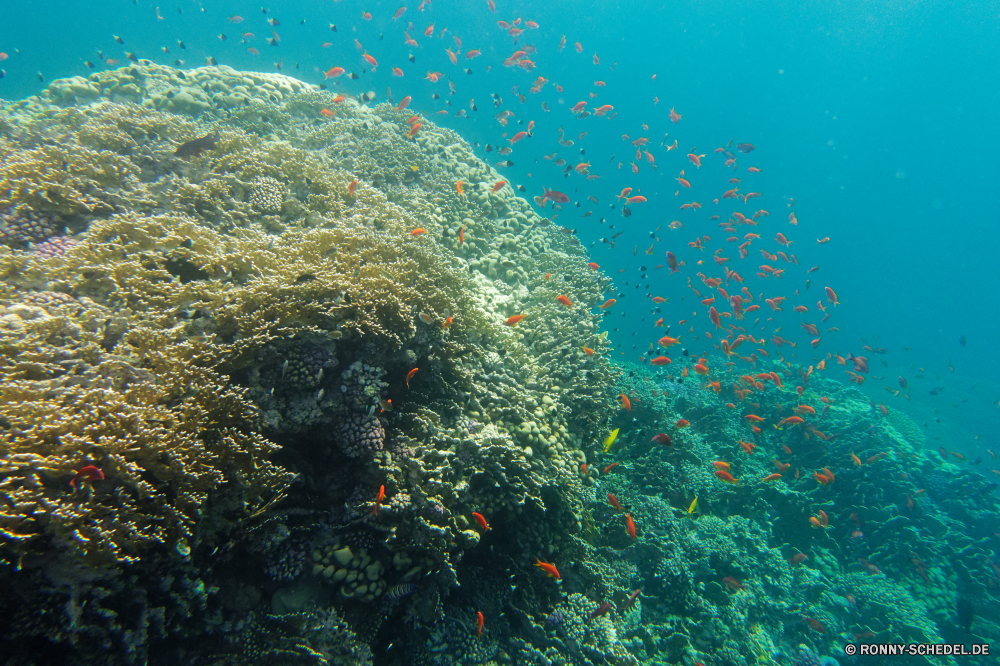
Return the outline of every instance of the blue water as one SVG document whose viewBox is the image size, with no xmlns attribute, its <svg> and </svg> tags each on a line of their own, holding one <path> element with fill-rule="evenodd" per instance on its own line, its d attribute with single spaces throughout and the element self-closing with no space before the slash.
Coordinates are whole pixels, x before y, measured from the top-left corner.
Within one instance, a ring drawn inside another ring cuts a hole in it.
<svg viewBox="0 0 1000 666">
<path fill-rule="evenodd" d="M 873 400 L 907 411 L 955 450 L 971 454 L 996 447 L 1000 394 L 995 305 L 991 296 L 1000 236 L 995 230 L 995 156 L 998 150 L 1000 6 L 999 2 L 766 2 L 498 3 L 494 15 L 483 1 L 436 1 L 421 12 L 412 0 L 399 22 L 390 19 L 401 2 L 278 2 L 262 14 L 260 2 L 174 2 L 158 5 L 120 0 L 112 2 L 48 2 L 44 8 L 7 5 L 0 28 L 0 51 L 7 53 L 0 96 L 11 101 L 36 93 L 49 79 L 90 73 L 86 59 L 103 68 L 97 52 L 126 64 L 125 51 L 162 63 L 199 67 L 210 57 L 234 68 L 282 72 L 319 84 L 322 71 L 338 64 L 361 78 L 337 80 L 343 92 L 414 97 L 410 108 L 460 132 L 469 141 L 496 146 L 534 120 L 534 133 L 506 157 L 479 151 L 490 163 L 509 158 L 515 165 L 500 170 L 530 198 L 546 187 L 565 192 L 582 207 L 566 206 L 555 222 L 574 229 L 625 296 L 607 320 L 622 359 L 634 361 L 661 334 L 644 293 L 670 297 L 660 313 L 693 352 L 712 349 L 703 336 L 708 317 L 684 283 L 699 270 L 722 278 L 710 255 L 721 246 L 755 295 L 787 295 L 785 313 L 773 313 L 784 337 L 799 342 L 794 361 L 815 362 L 828 352 L 861 354 L 865 341 L 890 353 L 868 355 L 873 369 L 863 388 Z M 734 175 L 745 178 L 741 189 L 765 194 L 744 208 L 770 210 L 759 233 L 744 263 L 708 214 L 727 216 L 733 207 L 711 205 Z M 770 239 L 779 230 L 787 235 L 800 262 L 780 281 L 754 279 L 760 248 L 780 250 Z M 835 288 L 842 303 L 826 326 L 840 327 L 813 352 L 799 322 L 819 323 L 815 307 L 825 285 Z M 734 174 L 713 151 L 733 138 L 756 145 Z M 630 172 L 635 150 L 621 135 L 649 137 L 658 168 Z M 540 158 L 556 151 L 571 164 L 587 159 L 601 179 L 589 182 Z M 608 206 L 626 185 L 648 197 L 627 220 Z M 635 291 L 640 266 L 661 264 L 666 249 L 688 263 L 679 276 L 651 270 Z M 567 109 L 580 100 L 614 105 L 617 117 L 577 119 Z M 537 47 L 533 72 L 503 67 L 501 61 L 526 43 Z M 539 23 L 515 43 L 495 22 L 519 17 Z M 456 35 L 483 55 L 451 65 L 446 53 Z M 901 375 L 909 381 L 910 402 L 885 392 Z M 380 62 L 377 72 L 366 71 L 355 38 Z M 694 147 L 708 156 L 697 170 L 683 156 Z M 712 237 L 704 253 L 686 246 L 700 234 Z M 674 197 L 681 168 L 694 186 Z M 516 113 L 505 129 L 493 117 L 501 108 Z M 279 46 L 267 45 L 272 28 L 265 20 L 278 19 Z M 411 50 L 402 39 L 408 20 L 419 46 Z M 559 126 L 577 143 L 568 149 L 557 144 Z M 537 96 L 527 92 L 539 74 L 549 81 Z M 818 265 L 809 293 L 804 291 L 805 268 Z M 671 153 L 659 145 L 665 131 L 680 147 Z M 687 200 L 706 204 L 700 212 L 677 210 Z M 645 255 L 654 228 L 661 227 L 653 256 Z M 700 321 L 694 334 L 675 322 L 684 318 Z M 428 70 L 446 74 L 437 84 L 421 79 Z M 676 126 L 666 118 L 671 106 L 684 116 Z M 613 249 L 597 241 L 622 231 Z M 789 310 L 799 302 L 811 308 L 804 317 Z M 801 222 L 794 228 L 785 221 L 791 209 Z M 744 172 L 751 164 L 764 170 L 754 177 Z M 668 231 L 671 220 L 682 220 L 683 229 Z M 458 92 L 449 96 L 446 79 L 454 81 Z M 492 93 L 502 96 L 502 107 L 493 107 Z M 391 67 L 403 68 L 404 78 L 393 77 Z M 519 104 L 512 85 L 528 98 Z M 434 37 L 422 35 L 433 21 Z M 843 371 L 831 362 L 830 377 Z M 470 117 L 453 117 L 463 107 Z"/>
</svg>

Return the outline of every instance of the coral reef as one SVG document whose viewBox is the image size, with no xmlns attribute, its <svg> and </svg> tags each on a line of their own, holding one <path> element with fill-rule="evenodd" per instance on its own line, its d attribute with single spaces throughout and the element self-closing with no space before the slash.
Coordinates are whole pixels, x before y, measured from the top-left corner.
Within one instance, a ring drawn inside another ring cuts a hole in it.
<svg viewBox="0 0 1000 666">
<path fill-rule="evenodd" d="M 843 651 L 844 642 L 983 642 L 1000 637 L 995 531 L 997 506 L 982 475 L 925 452 L 920 430 L 900 412 L 883 417 L 858 390 L 777 362 L 753 361 L 785 382 L 741 377 L 713 384 L 692 373 L 693 359 L 678 356 L 670 369 L 612 364 L 603 316 L 593 312 L 612 282 L 588 265 L 584 247 L 522 200 L 457 134 L 426 123 L 414 140 L 395 105 L 343 100 L 288 77 L 211 67 L 182 71 L 141 61 L 122 69 L 53 82 L 42 95 L 6 107 L 0 115 L 0 203 L 4 222 L 0 259 L 0 580 L 16 594 L 0 599 L 0 619 L 12 628 L 13 664 L 31 663 L 42 644 L 54 663 L 483 664 L 815 664 Z M 747 414 L 789 417 L 793 404 L 813 405 L 816 416 L 798 425 L 750 429 Z M 735 483 L 722 483 L 717 463 L 725 463 Z M 176 149 L 204 137 L 197 152 Z M 558 582 L 537 565 L 557 567 Z M 669 432 L 670 446 L 650 439 Z"/>
</svg>

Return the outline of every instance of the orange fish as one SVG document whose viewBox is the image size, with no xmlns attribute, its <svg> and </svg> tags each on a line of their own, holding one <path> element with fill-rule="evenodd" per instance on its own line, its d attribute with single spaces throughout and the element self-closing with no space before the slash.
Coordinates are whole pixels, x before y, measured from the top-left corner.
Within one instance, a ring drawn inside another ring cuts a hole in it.
<svg viewBox="0 0 1000 666">
<path fill-rule="evenodd" d="M 671 446 L 672 442 L 670 436 L 665 433 L 659 433 L 649 440 L 667 446 Z"/>
<path fill-rule="evenodd" d="M 349 184 L 348 189 L 348 195 L 352 197 L 358 185 L 359 181 L 356 179 Z"/>
<path fill-rule="evenodd" d="M 462 226 L 459 231 L 459 238 L 460 246 L 464 244 L 464 226 Z"/>
<path fill-rule="evenodd" d="M 753 443 L 742 441 L 739 442 L 741 447 L 746 453 L 750 454 L 754 453 L 756 447 Z"/>
<path fill-rule="evenodd" d="M 572 307 L 573 303 L 569 299 L 569 298 L 564 295 L 559 295 L 556 299 L 558 302 L 567 307 Z"/>
<path fill-rule="evenodd" d="M 677 124 L 682 117 L 682 115 L 676 113 L 673 107 L 672 107 L 669 114 L 669 118 L 673 123 Z"/>
<path fill-rule="evenodd" d="M 320 114 L 324 116 L 325 117 L 334 117 L 334 113 L 330 110 L 325 108 L 320 110 Z"/>
<path fill-rule="evenodd" d="M 716 470 L 715 474 L 718 478 L 724 482 L 734 485 L 738 484 L 738 482 L 728 471 L 724 470 Z"/>
<path fill-rule="evenodd" d="M 722 461 L 716 461 L 711 464 L 718 470 L 728 470 L 732 468 L 729 463 Z"/>
<path fill-rule="evenodd" d="M 409 384 L 410 380 L 417 372 L 419 368 L 416 368 L 416 367 L 411 370 L 408 373 L 405 378 L 407 387 L 408 389 L 410 388 Z"/>
<path fill-rule="evenodd" d="M 427 230 L 419 227 L 410 232 L 412 237 L 413 236 L 417 236 L 428 233 L 427 232 Z"/>
<path fill-rule="evenodd" d="M 381 485 L 379 490 L 375 501 L 375 505 L 371 515 L 376 516 L 379 510 L 381 501 L 385 498 L 385 486 Z"/>
<path fill-rule="evenodd" d="M 619 462 L 614 462 L 616 463 L 612 463 L 603 469 L 602 474 L 606 474 L 615 467 L 619 465 Z"/>
<path fill-rule="evenodd" d="M 372 67 L 372 72 L 375 72 L 378 65 L 377 60 L 373 57 L 365 52 L 364 51 L 363 57 Z"/>
<path fill-rule="evenodd" d="M 481 611 L 477 611 L 477 617 L 476 621 L 477 631 L 477 636 L 481 638 L 484 624 L 484 616 Z"/>
<path fill-rule="evenodd" d="M 678 420 L 675 424 L 675 429 L 682 429 L 689 426 L 691 424 L 687 420 L 682 418 Z"/>
<path fill-rule="evenodd" d="M 505 323 L 505 325 L 511 327 L 515 326 L 522 321 L 525 316 L 524 314 L 520 314 L 509 317 Z"/>
<path fill-rule="evenodd" d="M 536 558 L 536 562 L 534 566 L 538 567 L 545 571 L 547 576 L 558 580 L 562 578 L 554 564 L 542 562 L 540 559 Z"/>
<path fill-rule="evenodd" d="M 626 517 L 627 519 L 627 525 L 626 523 L 628 533 L 633 541 L 636 537 L 635 525 L 630 513 Z"/>
<path fill-rule="evenodd" d="M 411 128 L 407 135 L 409 139 L 415 136 L 422 126 L 421 123 L 414 123 Z"/>
<path fill-rule="evenodd" d="M 492 192 L 495 193 L 501 189 L 505 184 L 506 186 L 507 181 L 501 180 L 496 183 L 492 188 Z"/>
<path fill-rule="evenodd" d="M 658 344 L 664 348 L 668 348 L 674 345 L 679 344 L 679 337 L 676 338 L 668 336 L 664 336 L 658 340 Z"/>
<path fill-rule="evenodd" d="M 606 302 L 599 306 L 598 307 L 603 310 L 611 307 L 615 305 L 617 301 L 616 300 L 616 299 L 611 298 L 613 299 L 608 299 Z"/>
<path fill-rule="evenodd" d="M 592 356 L 595 354 L 594 350 L 588 347 L 584 346 L 582 347 L 584 351 L 588 356 Z"/>
<path fill-rule="evenodd" d="M 324 73 L 324 79 L 335 78 L 340 76 L 344 74 L 346 70 L 341 67 L 333 67 Z"/>
<path fill-rule="evenodd" d="M 825 287 L 825 291 L 827 296 L 828 301 L 835 306 L 839 305 L 839 301 L 837 296 L 833 289 L 829 287 Z"/>
<path fill-rule="evenodd" d="M 783 477 L 780 473 L 772 473 L 761 480 L 767 482 L 774 481 Z"/>
<path fill-rule="evenodd" d="M 650 360 L 650 365 L 662 366 L 671 363 L 671 359 L 665 356 L 659 356 Z"/>
<path fill-rule="evenodd" d="M 489 526 L 485 517 L 479 513 L 473 511 L 472 515 L 477 523 L 484 531 L 488 531 L 491 529 Z"/>
<path fill-rule="evenodd" d="M 466 194 L 464 192 L 462 180 L 458 180 L 456 184 L 456 192 L 461 195 L 462 195 Z"/>
<path fill-rule="evenodd" d="M 621 393 L 620 396 L 622 403 L 623 408 L 627 411 L 631 411 L 631 403 L 628 397 L 623 393 Z"/>
<path fill-rule="evenodd" d="M 639 203 L 645 202 L 647 201 L 646 197 L 639 195 L 630 197 L 626 200 L 626 204 Z"/>
</svg>

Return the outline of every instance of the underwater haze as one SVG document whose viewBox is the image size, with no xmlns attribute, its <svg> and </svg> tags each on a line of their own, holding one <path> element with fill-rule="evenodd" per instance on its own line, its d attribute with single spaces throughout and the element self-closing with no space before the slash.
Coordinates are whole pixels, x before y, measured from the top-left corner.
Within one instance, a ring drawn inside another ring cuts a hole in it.
<svg viewBox="0 0 1000 666">
<path fill-rule="evenodd" d="M 724 665 L 987 664 L 981 645 L 1000 650 L 1000 461 L 1000 359 L 993 292 L 1000 241 L 995 219 L 1000 2 L 707 0 L 533 3 L 498 0 L 240 2 L 117 0 L 8 4 L 0 28 L 0 330 L 3 334 L 1 580 L 24 593 L 0 605 L 10 663 L 647 664 Z M 964 644 L 967 655 L 868 657 L 867 645 Z"/>
</svg>

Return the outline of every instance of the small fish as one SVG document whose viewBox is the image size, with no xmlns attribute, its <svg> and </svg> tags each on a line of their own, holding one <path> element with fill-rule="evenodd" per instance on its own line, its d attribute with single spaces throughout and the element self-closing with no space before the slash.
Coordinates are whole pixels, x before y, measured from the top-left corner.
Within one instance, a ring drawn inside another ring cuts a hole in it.
<svg viewBox="0 0 1000 666">
<path fill-rule="evenodd" d="M 744 586 L 738 580 L 733 577 L 723 577 L 723 583 L 732 590 L 737 591 L 744 590 Z"/>
<path fill-rule="evenodd" d="M 664 433 L 659 433 L 653 437 L 652 437 L 650 441 L 667 446 L 671 446 L 672 442 L 671 438 L 668 434 Z"/>
<path fill-rule="evenodd" d="M 587 623 L 597 617 L 601 617 L 609 612 L 615 608 L 610 602 L 604 602 L 596 609 L 591 613 L 587 620 Z"/>
<path fill-rule="evenodd" d="M 433 323 L 433 318 L 429 314 L 421 312 L 418 316 L 419 316 L 420 320 L 426 324 L 429 325 Z"/>
<path fill-rule="evenodd" d="M 417 236 L 422 235 L 427 233 L 427 229 L 419 228 L 419 227 L 410 232 L 411 237 L 412 236 Z"/>
<path fill-rule="evenodd" d="M 620 430 L 621 429 L 617 428 L 612 431 L 604 441 L 602 447 L 604 452 L 608 453 L 617 439 Z"/>
<path fill-rule="evenodd" d="M 100 481 L 106 479 L 103 471 L 92 465 L 87 465 L 76 471 L 74 477 L 70 480 L 69 484 L 75 491 L 79 489 L 78 485 L 91 484 L 95 481 Z"/>
<path fill-rule="evenodd" d="M 506 320 L 505 325 L 511 327 L 515 326 L 522 321 L 525 316 L 524 314 L 515 315 L 510 317 Z"/>
<path fill-rule="evenodd" d="M 687 515 L 692 516 L 697 509 L 698 500 L 696 496 L 689 507 L 687 511 Z"/>
<path fill-rule="evenodd" d="M 374 503 L 374 508 L 371 514 L 372 515 L 377 517 L 380 506 L 381 501 L 385 498 L 385 486 L 381 485 Z"/>
<path fill-rule="evenodd" d="M 484 616 L 481 611 L 477 611 L 477 617 L 476 621 L 477 629 L 477 636 L 481 638 L 482 634 L 484 623 Z"/>
<path fill-rule="evenodd" d="M 560 295 L 555 299 L 560 303 L 566 307 L 569 308 L 573 307 L 573 303 L 571 302 L 569 298 L 564 295 Z"/>
<path fill-rule="evenodd" d="M 203 152 L 207 151 L 214 150 L 219 137 L 218 130 L 214 133 L 182 143 L 175 151 L 174 156 L 182 158 L 197 157 Z"/>
<path fill-rule="evenodd" d="M 620 463 L 616 462 L 610 464 L 606 467 L 603 469 L 602 474 L 606 474 L 610 472 L 613 468 L 617 467 Z"/>
<path fill-rule="evenodd" d="M 620 503 L 616 497 L 616 496 L 609 492 L 608 497 L 608 502 L 615 510 L 624 512 L 624 510 Z"/>
<path fill-rule="evenodd" d="M 418 371 L 420 369 L 415 367 L 407 373 L 405 380 L 408 390 L 410 387 L 410 380 Z"/>
<path fill-rule="evenodd" d="M 722 481 L 733 485 L 737 485 L 738 481 L 726 470 L 716 470 L 715 475 Z"/>
<path fill-rule="evenodd" d="M 627 514 L 626 517 L 627 521 L 626 523 L 627 531 L 633 541 L 636 539 L 636 533 L 635 524 L 631 515 L 632 514 Z"/>
<path fill-rule="evenodd" d="M 488 524 L 486 518 L 481 514 L 473 511 L 472 515 L 479 526 L 485 531 L 491 530 Z"/>
<path fill-rule="evenodd" d="M 348 186 L 347 192 L 349 196 L 353 196 L 359 183 L 358 179 L 354 179 Z"/>
<path fill-rule="evenodd" d="M 620 397 L 622 403 L 622 407 L 627 411 L 631 411 L 631 402 L 627 396 L 621 392 Z"/>
<path fill-rule="evenodd" d="M 538 567 L 545 571 L 547 576 L 558 580 L 561 579 L 561 575 L 554 564 L 544 562 L 537 558 L 536 557 L 536 563 L 532 565 Z"/>
<path fill-rule="evenodd" d="M 417 585 L 410 583 L 402 583 L 396 585 L 389 589 L 384 598 L 389 601 L 401 598 L 415 593 L 418 589 Z"/>
</svg>

